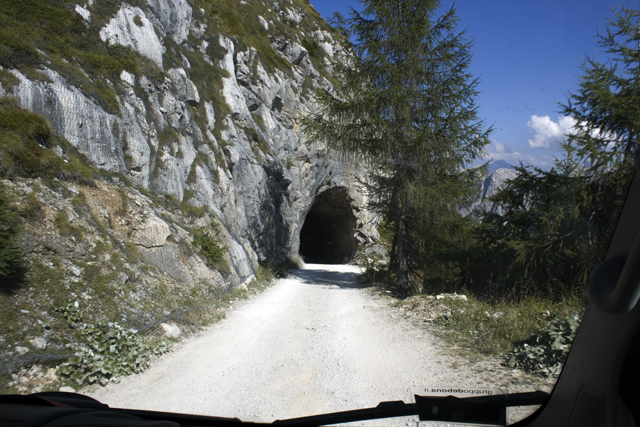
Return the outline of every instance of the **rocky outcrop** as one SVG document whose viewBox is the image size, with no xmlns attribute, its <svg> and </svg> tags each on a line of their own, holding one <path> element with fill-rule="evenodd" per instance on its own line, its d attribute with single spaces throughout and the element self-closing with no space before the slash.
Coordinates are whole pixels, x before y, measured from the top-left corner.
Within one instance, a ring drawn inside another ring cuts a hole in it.
<svg viewBox="0 0 640 427">
<path fill-rule="evenodd" d="M 48 69 L 42 72 L 49 78 L 50 82 L 36 81 L 31 81 L 18 71 L 12 71 L 19 80 L 19 84 L 14 87 L 10 93 L 17 97 L 22 107 L 43 115 L 48 118 L 55 130 L 64 137 L 75 147 L 99 167 L 111 171 L 120 171 L 125 169 L 123 146 L 123 124 L 128 123 L 124 119 L 108 113 L 94 101 L 88 98 L 77 88 L 71 85 L 55 71 Z M 136 133 L 136 126 L 132 126 L 127 129 L 127 135 Z"/>
<path fill-rule="evenodd" d="M 496 194 L 504 185 L 506 181 L 513 179 L 518 175 L 517 171 L 513 169 L 504 168 L 500 168 L 486 178 L 483 184 L 483 189 L 482 200 L 485 200 L 490 197 Z"/>
<path fill-rule="evenodd" d="M 329 59 L 341 54 L 342 48 L 330 33 L 317 25 L 305 33 L 294 29 L 286 39 L 281 33 L 265 34 L 265 39 L 289 65 L 267 69 L 258 50 L 223 34 L 213 37 L 205 30 L 216 25 L 202 10 L 194 11 L 187 0 L 146 0 L 146 8 L 122 4 L 116 14 L 105 21 L 99 37 L 106 43 L 127 46 L 153 61 L 164 74 L 142 75 L 123 70 L 117 81 L 105 80 L 117 97 L 118 111 L 108 111 L 91 95 L 74 86 L 52 67 L 42 70 L 49 80 L 31 80 L 17 70 L 10 70 L 20 81 L 15 87 L 1 87 L 0 91 L 17 97 L 21 106 L 46 116 L 56 130 L 100 168 L 124 174 L 141 189 L 150 189 L 209 213 L 197 226 L 205 228 L 211 219 L 222 224 L 220 236 L 228 250 L 231 272 L 226 280 L 235 286 L 251 278 L 260 261 L 288 259 L 298 254 L 303 225 L 317 198 L 324 193 L 339 194 L 344 200 L 336 204 L 344 210 L 336 217 L 347 218 L 348 248 L 340 261 L 347 261 L 358 246 L 377 240 L 377 218 L 368 212 L 366 194 L 356 182 L 366 178 L 362 172 L 333 158 L 324 143 L 307 141 L 300 127 L 300 118 L 316 110 L 311 91 L 319 87 L 331 89 Z M 184 282 L 219 279 L 203 264 L 185 259 L 169 236 L 184 233 L 152 213 L 143 211 L 143 218 L 127 237 L 152 264 L 165 269 Z M 282 8 L 276 1 L 267 15 L 256 17 L 256 24 L 268 33 L 274 22 L 299 25 L 306 13 L 291 3 Z M 215 86 L 186 57 L 195 58 L 198 54 L 210 73 L 220 74 L 219 85 Z M 314 40 L 320 48 L 315 59 L 303 45 L 303 39 Z M 91 7 L 78 6 L 77 11 L 87 21 L 92 21 Z M 169 36 L 178 45 L 167 50 L 165 36 Z M 313 65 L 322 60 L 322 73 Z"/>
<path fill-rule="evenodd" d="M 151 9 L 159 24 L 158 27 L 162 30 L 165 35 L 170 35 L 176 43 L 180 44 L 187 40 L 192 20 L 192 9 L 187 0 L 147 0 L 147 3 Z"/>
<path fill-rule="evenodd" d="M 131 6 L 124 4 L 117 13 L 100 32 L 100 37 L 104 42 L 126 46 L 130 46 L 133 50 L 150 59 L 162 69 L 162 56 L 165 50 L 155 32 L 153 24 L 149 20 L 146 15 L 140 8 Z"/>
<path fill-rule="evenodd" d="M 507 181 L 516 178 L 519 172 L 512 168 L 498 168 L 487 176 L 480 186 L 478 199 L 468 207 L 463 208 L 460 210 L 463 215 L 467 215 L 474 212 L 487 211 L 492 211 L 500 215 L 503 213 L 501 206 L 496 206 L 488 199 L 497 193 L 502 188 L 503 188 Z"/>
</svg>

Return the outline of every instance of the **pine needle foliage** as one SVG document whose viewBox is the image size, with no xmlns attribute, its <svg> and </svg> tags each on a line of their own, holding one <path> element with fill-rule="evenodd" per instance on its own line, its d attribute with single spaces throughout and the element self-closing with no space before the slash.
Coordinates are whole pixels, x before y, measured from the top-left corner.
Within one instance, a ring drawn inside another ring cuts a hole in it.
<svg viewBox="0 0 640 427">
<path fill-rule="evenodd" d="M 584 73 L 580 78 L 577 91 L 568 95 L 566 104 L 560 104 L 560 112 L 574 119 L 575 124 L 562 147 L 565 157 L 556 160 L 553 168 L 547 171 L 531 167 L 518 167 L 519 175 L 493 197 L 494 206 L 503 208 L 501 216 L 494 211 L 485 212 L 476 230 L 478 239 L 467 286 L 491 298 L 507 296 L 511 298 L 534 294 L 559 298 L 575 292 L 583 293 L 592 270 L 604 259 L 633 175 L 632 161 L 638 150 L 638 133 L 640 125 L 640 13 L 636 10 L 622 8 L 613 12 L 614 18 L 609 20 L 606 33 L 598 35 L 597 43 L 603 50 L 606 61 L 602 62 L 594 57 L 587 57 L 582 66 Z"/>
<path fill-rule="evenodd" d="M 482 155 L 490 132 L 478 118 L 475 103 L 477 82 L 468 71 L 471 59 L 471 43 L 466 40 L 464 32 L 456 32 L 457 19 L 455 9 L 451 9 L 438 18 L 434 16 L 440 5 L 438 0 L 402 0 L 391 2 L 380 0 L 364 0 L 362 14 L 352 10 L 350 17 L 343 25 L 354 37 L 353 55 L 334 66 L 342 86 L 334 92 L 319 90 L 316 95 L 321 110 L 303 120 L 303 127 L 311 139 L 326 141 L 344 156 L 355 156 L 366 162 L 372 171 L 372 208 L 384 214 L 388 223 L 395 225 L 390 270 L 399 289 L 404 292 L 419 288 L 422 282 L 433 276 L 430 264 L 438 261 L 433 258 L 433 242 L 458 241 L 457 230 L 468 230 L 464 220 L 456 210 L 474 191 L 482 168 L 470 168 L 471 163 Z"/>
<path fill-rule="evenodd" d="M 491 199 L 495 207 L 500 206 L 503 212 L 499 215 L 495 209 L 484 212 L 475 231 L 478 245 L 472 252 L 473 266 L 467 287 L 491 299 L 504 297 L 516 299 L 533 295 L 559 298 L 583 291 L 595 266 L 603 261 L 629 184 L 630 173 L 620 168 L 613 168 L 596 175 L 589 171 L 577 156 L 577 148 L 564 143 L 565 159 L 555 161 L 555 166 L 548 171 L 533 167 L 518 167 L 519 174 Z"/>
<path fill-rule="evenodd" d="M 609 19 L 606 34 L 597 34 L 597 44 L 604 52 L 606 61 L 602 62 L 595 57 L 587 57 L 581 66 L 585 74 L 580 79 L 578 91 L 568 96 L 567 103 L 559 105 L 561 113 L 573 117 L 576 123 L 574 131 L 568 135 L 569 142 L 579 149 L 578 156 L 589 162 L 591 172 L 595 173 L 621 165 L 629 169 L 637 149 L 640 124 L 640 11 L 623 7 L 618 10 L 612 10 L 615 18 Z"/>
</svg>

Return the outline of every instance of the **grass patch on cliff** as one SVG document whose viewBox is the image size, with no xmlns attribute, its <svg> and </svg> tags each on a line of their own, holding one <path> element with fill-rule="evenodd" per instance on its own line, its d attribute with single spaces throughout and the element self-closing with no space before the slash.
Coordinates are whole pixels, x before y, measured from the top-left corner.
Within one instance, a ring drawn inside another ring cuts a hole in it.
<svg viewBox="0 0 640 427">
<path fill-rule="evenodd" d="M 12 91 L 15 86 L 19 84 L 19 79 L 12 73 L 5 69 L 0 69 L 0 84 L 7 90 Z"/>
<path fill-rule="evenodd" d="M 237 126 L 244 131 L 251 145 L 252 150 L 254 154 L 259 155 L 259 151 L 266 154 L 270 153 L 270 149 L 266 141 L 257 130 L 249 127 Z"/>
<path fill-rule="evenodd" d="M 190 203 L 193 199 L 197 204 L 196 194 L 190 190 L 184 190 L 183 200 L 180 204 L 180 208 L 183 214 L 188 218 L 201 218 L 205 216 L 209 211 L 209 207 L 207 205 L 201 206 L 196 206 Z"/>
<path fill-rule="evenodd" d="M 274 50 L 269 41 L 269 32 L 259 23 L 258 14 L 269 20 L 270 14 L 268 10 L 268 6 L 258 1 L 245 2 L 245 4 L 223 0 L 198 0 L 197 3 L 215 23 L 216 30 L 238 40 L 237 49 L 246 50 L 246 46 L 252 46 L 259 52 L 261 60 L 266 70 L 271 73 L 277 68 L 291 76 L 291 64 L 283 58 Z"/>
<path fill-rule="evenodd" d="M 228 250 L 219 238 L 219 229 L 217 224 L 213 222 L 210 222 L 207 228 L 192 230 L 193 240 L 193 244 L 197 247 L 202 258 L 204 259 L 208 266 L 226 274 L 230 273 L 231 269 L 225 257 Z"/>
<path fill-rule="evenodd" d="M 223 69 L 216 65 L 212 65 L 206 62 L 201 52 L 197 50 L 192 51 L 180 48 L 171 37 L 165 37 L 163 41 L 166 47 L 167 51 L 165 55 L 167 62 L 177 67 L 183 67 L 181 54 L 188 60 L 191 66 L 188 70 L 189 77 L 197 87 L 201 100 L 197 108 L 192 108 L 194 115 L 199 122 L 201 128 L 206 129 L 203 125 L 206 114 L 204 111 L 204 102 L 208 101 L 212 103 L 218 124 L 216 127 L 223 125 L 221 119 L 231 113 L 231 109 L 226 102 L 221 92 L 223 77 L 228 77 L 228 73 Z M 209 47 L 216 46 L 220 49 L 218 38 L 218 34 L 206 36 Z M 212 58 L 213 64 L 218 64 L 219 57 Z M 197 41 L 190 37 L 191 44 L 197 45 Z"/>
<path fill-rule="evenodd" d="M 9 69 L 13 68 L 26 72 L 38 66 L 46 66 L 51 67 L 80 88 L 87 95 L 93 98 L 110 112 L 119 113 L 114 89 L 107 84 L 105 78 L 117 82 L 122 69 L 138 75 L 144 74 L 154 79 L 162 78 L 163 73 L 152 61 L 134 52 L 131 48 L 118 45 L 109 46 L 98 37 L 101 27 L 117 10 L 120 3 L 109 0 L 100 1 L 89 7 L 92 13 L 92 21 L 88 24 L 63 0 L 0 0 L 0 65 Z"/>
<path fill-rule="evenodd" d="M 280 14 L 272 8 L 270 3 L 253 0 L 248 0 L 244 2 L 234 2 L 223 0 L 198 0 L 194 6 L 205 10 L 207 15 L 214 20 L 216 30 L 235 39 L 236 49 L 246 51 L 248 46 L 254 47 L 258 52 L 262 63 L 266 71 L 272 74 L 277 68 L 291 77 L 292 73 L 292 64 L 281 56 L 272 46 L 270 40 L 271 36 L 280 37 L 291 41 L 302 40 L 318 29 L 330 32 L 335 39 L 346 41 L 340 33 L 324 21 L 307 0 L 296 0 L 291 3 L 282 3 L 279 8 L 283 11 L 287 8 L 298 11 L 301 15 L 300 23 L 290 20 L 287 13 Z M 260 22 L 257 16 L 262 16 L 266 21 L 270 21 L 268 31 Z M 319 50 L 316 57 L 321 60 L 317 63 L 322 64 L 322 59 L 325 55 L 324 51 Z M 321 66 L 322 75 L 326 74 L 323 66 Z"/>
<path fill-rule="evenodd" d="M 68 180 L 86 184 L 91 182 L 95 169 L 89 165 L 89 161 L 64 139 L 56 134 L 44 117 L 21 108 L 15 98 L 3 97 L 0 100 L 0 153 L 0 176 L 10 177 L 15 176 L 30 178 L 40 177 L 46 180 L 57 178 L 61 180 Z M 67 154 L 68 160 L 66 161 L 56 155 L 55 149 Z"/>
</svg>

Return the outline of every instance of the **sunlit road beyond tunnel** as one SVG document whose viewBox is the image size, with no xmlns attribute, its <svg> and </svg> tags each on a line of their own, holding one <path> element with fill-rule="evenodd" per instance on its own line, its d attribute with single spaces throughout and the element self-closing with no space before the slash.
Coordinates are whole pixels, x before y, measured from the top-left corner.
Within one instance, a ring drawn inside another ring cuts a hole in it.
<svg viewBox="0 0 640 427">
<path fill-rule="evenodd" d="M 354 235 L 357 223 L 345 188 L 336 187 L 323 192 L 317 195 L 314 203 L 307 215 L 300 236 L 300 253 L 305 262 L 325 264 L 346 264 L 353 258 L 357 249 L 357 241 Z"/>
</svg>

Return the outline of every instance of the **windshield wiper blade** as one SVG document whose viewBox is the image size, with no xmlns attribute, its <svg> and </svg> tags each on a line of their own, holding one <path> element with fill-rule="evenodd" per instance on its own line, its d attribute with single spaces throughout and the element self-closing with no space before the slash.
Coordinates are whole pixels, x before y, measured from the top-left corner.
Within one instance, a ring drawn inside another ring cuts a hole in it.
<svg viewBox="0 0 640 427">
<path fill-rule="evenodd" d="M 415 403 L 408 404 L 402 401 L 389 401 L 382 402 L 375 407 L 317 415 L 311 416 L 274 421 L 273 424 L 280 425 L 313 426 L 342 423 L 384 418 L 418 415 L 418 405 Z"/>
<path fill-rule="evenodd" d="M 419 415 L 421 421 L 462 422 L 481 424 L 504 424 L 503 414 L 507 407 L 538 405 L 545 403 L 550 394 L 540 391 L 533 392 L 462 398 L 451 396 L 440 397 L 422 396 L 415 395 L 416 403 L 406 403 L 402 401 L 396 401 L 382 402 L 375 407 L 274 421 L 273 425 L 317 426 L 385 418 Z"/>
</svg>

